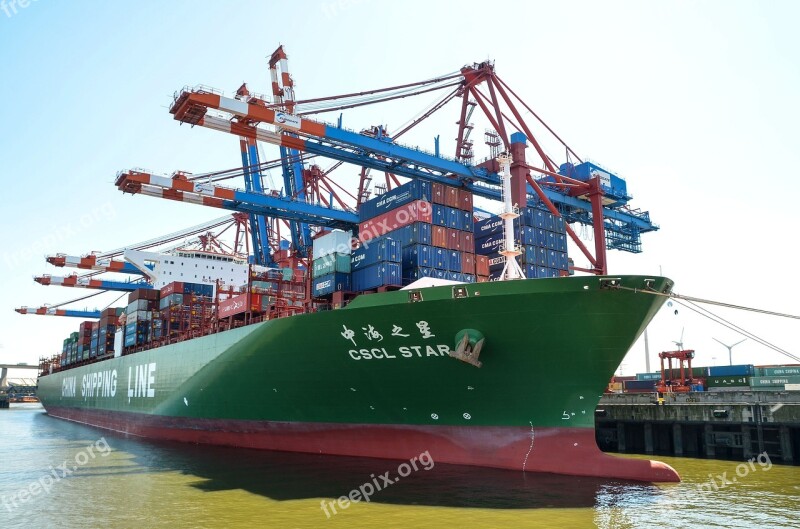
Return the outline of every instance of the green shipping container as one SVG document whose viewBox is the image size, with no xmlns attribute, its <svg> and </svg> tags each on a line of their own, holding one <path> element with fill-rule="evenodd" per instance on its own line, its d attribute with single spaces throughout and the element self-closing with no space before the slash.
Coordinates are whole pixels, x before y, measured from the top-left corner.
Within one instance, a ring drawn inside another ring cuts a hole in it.
<svg viewBox="0 0 800 529">
<path fill-rule="evenodd" d="M 708 377 L 706 386 L 710 388 L 715 387 L 745 387 L 750 385 L 750 376 L 719 376 L 717 377 Z"/>
<path fill-rule="evenodd" d="M 800 366 L 783 366 L 779 367 L 760 367 L 755 369 L 756 375 L 760 377 L 783 377 L 800 376 Z"/>
<path fill-rule="evenodd" d="M 796 376 L 763 376 L 751 377 L 750 384 L 753 387 L 777 387 L 782 388 L 787 384 L 800 384 L 800 375 Z"/>
<path fill-rule="evenodd" d="M 351 269 L 351 256 L 348 254 L 330 254 L 314 260 L 312 264 L 312 273 L 314 278 L 320 277 L 332 273 L 350 273 Z"/>
</svg>

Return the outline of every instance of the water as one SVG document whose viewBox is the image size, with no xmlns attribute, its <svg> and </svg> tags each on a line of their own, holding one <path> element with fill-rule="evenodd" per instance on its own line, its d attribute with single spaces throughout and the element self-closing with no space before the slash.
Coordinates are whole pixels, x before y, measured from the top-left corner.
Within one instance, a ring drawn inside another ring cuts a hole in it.
<svg viewBox="0 0 800 529">
<path fill-rule="evenodd" d="M 16 405 L 0 412 L 0 528 L 59 527 L 74 528 L 226 527 L 447 527 L 628 528 L 657 527 L 800 528 L 800 468 L 770 464 L 765 458 L 737 469 L 737 462 L 660 457 L 676 468 L 685 480 L 679 484 L 656 485 L 440 465 L 421 456 L 416 472 L 409 466 L 409 475 L 372 494 L 370 502 L 352 503 L 345 508 L 327 503 L 328 517 L 320 505 L 345 495 L 367 484 L 383 486 L 382 473 L 397 477 L 400 462 L 207 447 L 140 440 L 48 417 L 39 405 Z M 721 485 L 718 477 L 725 473 L 729 484 Z M 708 477 L 715 476 L 715 488 Z"/>
</svg>

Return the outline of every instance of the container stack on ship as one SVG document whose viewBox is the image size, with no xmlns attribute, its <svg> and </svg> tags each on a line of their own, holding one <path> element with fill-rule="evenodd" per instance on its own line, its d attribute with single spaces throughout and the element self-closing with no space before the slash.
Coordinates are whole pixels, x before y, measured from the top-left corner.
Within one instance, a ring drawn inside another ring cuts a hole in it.
<svg viewBox="0 0 800 529">
<path fill-rule="evenodd" d="M 196 176 L 177 170 L 166 177 L 131 168 L 116 175 L 119 190 L 232 211 L 236 240 L 226 251 L 203 231 L 172 233 L 163 243 L 202 233 L 203 246 L 159 252 L 140 249 L 80 257 L 58 254 L 47 260 L 53 265 L 139 275 L 135 282 L 75 281 L 71 284 L 130 292 L 127 307 L 94 312 L 42 307 L 18 312 L 83 317 L 88 320 L 64 342 L 61 355 L 43 361 L 39 395 L 49 415 L 152 438 L 255 448 L 405 460 L 427 450 L 437 462 L 532 471 L 656 481 L 678 481 L 676 471 L 656 461 L 618 459 L 601 453 L 594 442 L 593 410 L 611 374 L 666 298 L 641 294 L 642 289 L 669 295 L 673 282 L 660 276 L 607 276 L 606 241 L 625 251 L 640 251 L 640 234 L 657 229 L 647 213 L 630 208 L 623 180 L 589 163 L 556 167 L 532 133 L 491 63 L 476 63 L 447 78 L 421 82 L 425 92 L 459 84 L 449 99 L 462 98 L 455 158 L 442 154 L 437 135 L 432 151 L 406 146 L 387 134 L 385 127 L 370 127 L 358 132 L 312 119 L 314 111 L 300 114 L 282 46 L 270 57 L 273 97 L 255 95 L 243 84 L 232 99 L 205 87 L 179 90 L 169 111 L 177 121 L 235 134 L 239 140 L 244 190 L 219 185 L 229 171 Z M 486 82 L 499 98 L 481 109 L 497 131 L 487 132 L 490 156 L 478 163 L 470 137 L 477 86 Z M 331 179 L 330 173 L 309 162 L 315 155 L 360 168 L 358 189 L 353 195 Z M 280 145 L 282 190 L 266 188 L 258 141 Z M 517 255 L 526 279 L 502 280 L 502 255 Z M 568 223 L 591 225 L 595 232 L 594 252 L 578 239 Z M 503 203 L 503 214 L 486 219 L 476 206 L 476 199 Z M 574 268 L 567 255 L 568 234 L 589 264 Z M 573 374 L 567 382 L 550 380 L 546 375 L 566 368 Z M 372 173 L 386 175 L 386 186 L 371 186 Z M 506 115 L 516 115 L 515 131 L 507 130 Z M 578 156 L 553 134 L 571 159 Z M 389 98 L 403 87 L 378 92 Z M 538 153 L 541 162 L 526 159 Z"/>
</svg>

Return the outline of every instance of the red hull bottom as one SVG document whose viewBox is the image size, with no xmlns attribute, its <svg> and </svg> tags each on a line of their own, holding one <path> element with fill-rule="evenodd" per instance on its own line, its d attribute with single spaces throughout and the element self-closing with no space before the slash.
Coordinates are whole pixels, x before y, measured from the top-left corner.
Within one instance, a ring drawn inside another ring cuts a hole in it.
<svg viewBox="0 0 800 529">
<path fill-rule="evenodd" d="M 51 407 L 46 411 L 52 416 L 132 435 L 156 439 L 257 449 L 402 460 L 410 459 L 427 450 L 434 462 L 549 473 L 654 482 L 680 482 L 680 477 L 671 466 L 657 461 L 621 458 L 603 453 L 597 448 L 593 428 L 546 428 L 434 426 L 275 422 L 179 418 L 122 412 L 58 407 Z"/>
</svg>

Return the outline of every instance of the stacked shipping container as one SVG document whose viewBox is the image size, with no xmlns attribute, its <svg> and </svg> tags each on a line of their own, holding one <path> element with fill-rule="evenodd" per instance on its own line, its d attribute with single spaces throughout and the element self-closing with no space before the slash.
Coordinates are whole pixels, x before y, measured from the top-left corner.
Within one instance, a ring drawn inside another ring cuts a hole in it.
<svg viewBox="0 0 800 529">
<path fill-rule="evenodd" d="M 376 243 L 375 239 L 385 237 L 394 240 L 400 257 L 395 261 L 371 262 L 367 256 L 361 265 L 364 269 L 371 265 L 376 267 L 371 283 L 358 284 L 366 289 L 375 288 L 368 285 L 380 282 L 384 284 L 407 284 L 423 277 L 433 277 L 464 282 L 475 282 L 477 269 L 474 247 L 472 204 L 472 195 L 469 191 L 437 183 L 414 180 L 365 203 L 361 208 L 359 239 L 368 247 Z M 488 278 L 488 261 L 480 265 Z M 374 257 L 385 257 L 379 249 Z M 388 263 L 400 263 L 397 267 Z"/>
<path fill-rule="evenodd" d="M 350 259 L 352 251 L 352 232 L 348 231 L 334 230 L 321 236 L 314 240 L 312 250 L 312 297 L 319 297 L 328 296 L 337 291 L 351 291 L 350 274 L 351 270 Z"/>
<path fill-rule="evenodd" d="M 126 323 L 125 346 L 140 345 L 149 341 L 169 336 L 191 329 L 197 329 L 210 319 L 214 304 L 213 285 L 182 282 L 174 282 L 163 287 L 156 298 L 156 306 L 148 309 L 152 322 L 148 333 L 139 331 L 138 327 L 134 328 L 130 320 Z M 143 322 L 142 327 L 148 327 Z M 147 321 L 147 314 L 143 320 Z"/>
<path fill-rule="evenodd" d="M 129 303 L 126 309 L 124 340 L 124 347 L 130 347 L 144 344 L 151 341 L 153 325 L 153 311 L 157 312 L 160 294 L 159 290 L 151 289 L 137 289 L 129 294 L 128 299 Z"/>
<path fill-rule="evenodd" d="M 568 273 L 569 267 L 567 248 L 566 228 L 563 218 L 555 215 L 544 208 L 521 208 L 519 218 L 514 220 L 515 240 L 520 246 L 521 255 L 517 258 L 527 278 L 557 277 Z M 498 215 L 475 223 L 476 254 L 489 256 L 490 279 L 498 279 L 505 265 L 505 257 L 499 254 L 504 245 L 503 220 Z"/>
</svg>

